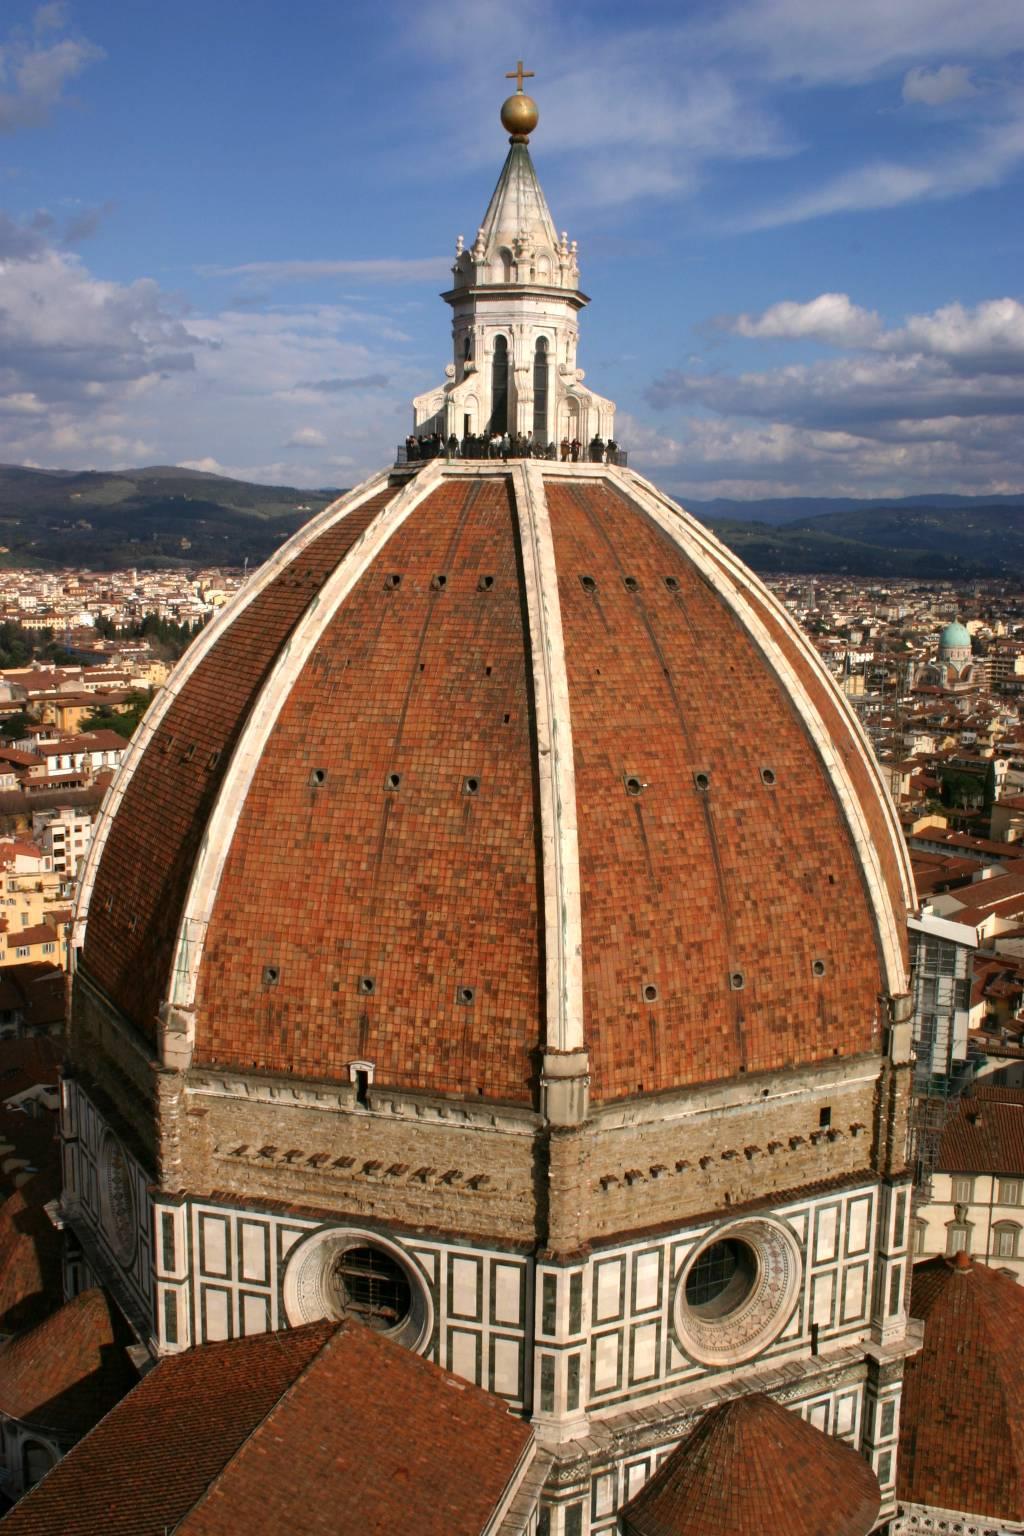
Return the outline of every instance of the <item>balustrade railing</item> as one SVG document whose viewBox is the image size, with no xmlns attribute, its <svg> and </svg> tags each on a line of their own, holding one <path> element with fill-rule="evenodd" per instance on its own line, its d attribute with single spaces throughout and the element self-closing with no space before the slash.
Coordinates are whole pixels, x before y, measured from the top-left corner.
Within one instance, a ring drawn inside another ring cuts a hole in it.
<svg viewBox="0 0 1024 1536">
<path fill-rule="evenodd" d="M 451 462 L 461 460 L 502 460 L 528 458 L 558 462 L 605 463 L 625 468 L 628 464 L 628 453 L 616 444 L 612 446 L 602 442 L 576 446 L 576 452 L 560 450 L 558 445 L 525 444 L 512 438 L 507 446 L 480 439 L 469 439 L 448 443 L 432 438 L 407 440 L 396 447 L 395 464 L 401 466 L 418 463 L 435 458 L 443 458 Z"/>
</svg>

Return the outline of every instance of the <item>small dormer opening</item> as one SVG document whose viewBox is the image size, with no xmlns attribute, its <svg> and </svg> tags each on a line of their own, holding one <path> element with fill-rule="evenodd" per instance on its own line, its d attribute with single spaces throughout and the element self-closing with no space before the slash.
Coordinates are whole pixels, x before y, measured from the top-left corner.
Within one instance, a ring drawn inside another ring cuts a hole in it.
<svg viewBox="0 0 1024 1536">
<path fill-rule="evenodd" d="M 369 1108 L 368 1092 L 369 1086 L 369 1072 L 364 1069 L 356 1069 L 355 1077 L 356 1102 L 362 1107 Z"/>
</svg>

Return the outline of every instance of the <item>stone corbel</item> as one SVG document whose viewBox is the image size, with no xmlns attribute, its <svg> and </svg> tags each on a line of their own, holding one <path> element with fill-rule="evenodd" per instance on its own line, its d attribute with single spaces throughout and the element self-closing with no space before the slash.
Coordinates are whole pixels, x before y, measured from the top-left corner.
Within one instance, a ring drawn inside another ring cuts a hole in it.
<svg viewBox="0 0 1024 1536">
<path fill-rule="evenodd" d="M 583 1124 L 588 1114 L 590 1076 L 587 1050 L 558 1052 L 549 1050 L 544 1053 L 541 1080 L 541 1112 L 550 1124 L 566 1126 Z"/>
<path fill-rule="evenodd" d="M 161 1063 L 166 1069 L 182 1072 L 191 1068 L 195 1033 L 195 1021 L 194 1010 L 166 1002 L 161 1005 L 159 1012 L 159 1030 Z"/>
</svg>

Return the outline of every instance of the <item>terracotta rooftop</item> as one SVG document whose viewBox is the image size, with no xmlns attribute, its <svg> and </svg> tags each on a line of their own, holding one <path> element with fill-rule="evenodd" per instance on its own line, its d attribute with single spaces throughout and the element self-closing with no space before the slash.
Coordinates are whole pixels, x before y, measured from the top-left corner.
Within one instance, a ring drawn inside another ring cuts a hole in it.
<svg viewBox="0 0 1024 1536">
<path fill-rule="evenodd" d="M 236 1536 L 239 1531 L 286 1531 L 301 1536 L 377 1536 L 405 1530 L 420 1536 L 471 1536 L 482 1533 L 531 1454 L 532 1432 L 502 1402 L 361 1325 L 325 1323 L 198 1348 L 162 1360 L 6 1518 L 9 1536 L 130 1536 L 173 1529 L 182 1536 Z"/>
<path fill-rule="evenodd" d="M 750 1394 L 710 1410 L 665 1461 L 621 1515 L 625 1536 L 767 1536 L 767 1532 L 794 1536 L 864 1536 L 874 1525 L 881 1503 L 877 1479 L 867 1462 L 850 1446 L 826 1434 L 762 1394 Z"/>
<path fill-rule="evenodd" d="M 58 1071 L 63 1053 L 62 1043 L 48 1036 L 30 1036 L 0 1041 L 0 1100 L 6 1100 L 29 1088 L 41 1085 L 56 1086 L 58 1079 Z M 6 997 L 8 990 L 17 995 L 11 997 L 11 1006 L 28 1008 L 32 1005 L 24 1001 L 15 981 L 5 974 L 3 983 Z M 7 973 L 36 968 L 36 966 L 4 968 Z M 35 977 L 25 990 L 31 993 L 39 979 Z M 0 1002 L 0 1006 L 7 1006 L 6 1002 Z"/>
<path fill-rule="evenodd" d="M 556 994 L 547 997 L 546 937 L 559 929 L 545 865 L 536 677 L 553 677 L 573 746 L 565 811 L 578 861 L 582 977 L 575 1014 L 590 1052 L 591 1094 L 597 1101 L 878 1050 L 880 993 L 903 990 L 909 870 L 885 787 L 853 714 L 785 611 L 698 523 L 672 508 L 676 538 L 658 522 L 636 477 L 542 471 L 552 540 L 544 598 L 560 616 L 561 637 L 542 644 L 529 622 L 527 506 L 510 468 L 445 470 L 404 521 L 385 521 L 400 488 L 388 485 L 336 522 L 326 513 L 285 548 L 260 589 L 245 589 L 171 677 L 167 711 L 113 794 L 120 808 L 94 840 L 84 885 L 89 910 L 81 969 L 154 1044 L 184 916 L 201 955 L 194 986 L 196 1063 L 346 1081 L 351 1060 L 373 1060 L 376 1085 L 531 1103 Z M 233 751 L 255 711 L 272 723 L 243 790 Z M 219 866 L 201 918 L 185 907 L 198 858 L 217 859 Z M 227 773 L 241 805 L 223 842 L 208 827 Z M 350 548 L 356 575 L 341 597 L 310 604 L 341 573 Z M 308 652 L 294 640 L 300 624 L 311 630 Z M 292 674 L 278 682 L 285 646 Z"/>
<path fill-rule="evenodd" d="M 92 1428 L 139 1380 L 124 1348 L 132 1341 L 103 1291 L 93 1288 L 80 1294 L 31 1330 L 18 1335 L 0 1347 L 0 1413 L 54 1434 L 80 1436 Z"/>
<path fill-rule="evenodd" d="M 1024 1175 L 1024 1089 L 977 1088 L 951 1105 L 941 1139 L 936 1165 L 939 1171 L 984 1174 Z"/>
<path fill-rule="evenodd" d="M 61 1180 L 55 1168 L 35 1175 L 0 1204 L 0 1333 L 14 1333 L 41 1322 L 52 1311 L 61 1294 L 61 1273 L 62 1239 L 43 1206 L 60 1195 Z"/>
<path fill-rule="evenodd" d="M 953 1261 L 938 1257 L 914 1267 L 910 1311 L 925 1322 L 923 1349 L 906 1360 L 898 1465 L 898 1494 L 900 1499 L 997 1519 L 1024 1520 L 1024 1291 L 1014 1280 L 963 1255 Z"/>
</svg>

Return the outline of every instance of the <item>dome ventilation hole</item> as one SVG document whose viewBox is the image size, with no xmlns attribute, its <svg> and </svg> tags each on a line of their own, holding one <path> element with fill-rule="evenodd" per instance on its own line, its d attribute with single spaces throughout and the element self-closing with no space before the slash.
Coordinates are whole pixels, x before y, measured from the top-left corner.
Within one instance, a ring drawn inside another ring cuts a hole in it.
<svg viewBox="0 0 1024 1536">
<path fill-rule="evenodd" d="M 623 584 L 626 590 L 631 593 L 636 593 L 639 589 L 639 582 L 636 577 L 627 575 L 623 579 Z"/>
<path fill-rule="evenodd" d="M 738 991 L 745 987 L 745 976 L 743 971 L 738 969 L 731 972 L 729 976 L 730 989 Z"/>
<path fill-rule="evenodd" d="M 467 1006 L 471 1005 L 475 999 L 475 988 L 471 986 L 458 986 L 456 994 L 456 999 L 459 1004 Z"/>
<path fill-rule="evenodd" d="M 693 776 L 694 784 L 698 791 L 705 793 L 709 791 L 710 787 L 710 775 L 707 771 L 701 770 L 695 772 Z"/>
<path fill-rule="evenodd" d="M 827 969 L 826 962 L 820 958 L 815 958 L 812 963 L 812 974 L 818 978 L 825 976 Z"/>
<path fill-rule="evenodd" d="M 493 588 L 495 579 L 493 575 L 487 574 L 479 576 L 478 585 L 478 590 L 483 591 L 488 591 Z"/>
<path fill-rule="evenodd" d="M 357 986 L 357 991 L 362 995 L 371 995 L 375 993 L 375 977 L 368 975 L 364 975 L 359 978 Z"/>
<path fill-rule="evenodd" d="M 275 965 L 267 965 L 263 967 L 262 976 L 263 986 L 273 986 L 277 985 L 280 979 L 280 968 Z"/>
<path fill-rule="evenodd" d="M 186 749 L 182 755 L 182 762 L 188 762 L 192 761 L 196 753 L 196 744 L 192 742 Z"/>
<path fill-rule="evenodd" d="M 760 770 L 760 774 L 761 782 L 768 787 L 773 787 L 776 783 L 776 774 L 772 768 L 763 766 Z"/>
<path fill-rule="evenodd" d="M 469 796 L 474 796 L 479 792 L 480 786 L 480 779 L 476 776 L 466 776 L 463 781 L 463 793 Z"/>
<path fill-rule="evenodd" d="M 397 590 L 400 587 L 402 579 L 401 574 L 393 573 L 387 575 L 384 580 L 384 590 L 389 591 Z"/>
<path fill-rule="evenodd" d="M 658 1001 L 659 993 L 657 985 L 650 983 L 645 983 L 642 988 L 642 998 L 645 1003 L 654 1003 Z"/>
<path fill-rule="evenodd" d="M 633 797 L 638 797 L 643 791 L 646 786 L 640 778 L 634 775 L 627 775 L 624 781 L 627 794 Z"/>
<path fill-rule="evenodd" d="M 387 775 L 386 782 L 386 789 L 389 791 L 397 791 L 401 784 L 402 777 L 400 773 L 392 772 Z"/>
<path fill-rule="evenodd" d="M 585 593 L 589 595 L 594 595 L 597 590 L 597 582 L 591 575 L 581 575 L 579 578 L 580 584 Z"/>
<path fill-rule="evenodd" d="M 436 591 L 443 591 L 447 585 L 447 575 L 443 574 L 435 574 L 431 580 L 431 588 Z"/>
<path fill-rule="evenodd" d="M 320 787 L 326 782 L 327 776 L 326 770 L 322 768 L 314 768 L 311 772 L 309 778 L 309 785 L 312 787 Z"/>
<path fill-rule="evenodd" d="M 664 583 L 668 591 L 675 593 L 679 590 L 679 582 L 677 578 L 673 576 L 665 576 Z"/>
</svg>

